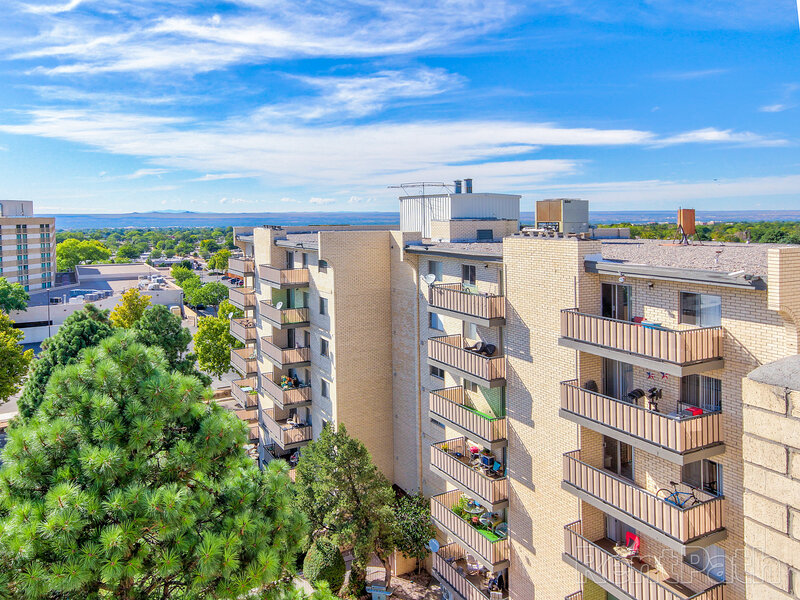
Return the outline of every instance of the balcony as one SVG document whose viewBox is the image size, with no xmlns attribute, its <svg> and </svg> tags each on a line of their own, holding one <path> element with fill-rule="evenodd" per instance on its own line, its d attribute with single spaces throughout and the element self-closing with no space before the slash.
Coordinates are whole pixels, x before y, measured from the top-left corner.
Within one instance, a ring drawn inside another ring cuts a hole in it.
<svg viewBox="0 0 800 600">
<path fill-rule="evenodd" d="M 255 321 L 247 318 L 241 318 L 239 319 L 232 319 L 230 323 L 230 332 L 232 336 L 244 343 L 252 342 L 256 340 L 258 336 Z"/>
<path fill-rule="evenodd" d="M 565 600 L 583 600 L 582 591 L 578 591 L 571 594 L 565 597 Z"/>
<path fill-rule="evenodd" d="M 231 365 L 236 371 L 244 377 L 255 376 L 258 370 L 257 363 L 257 355 L 255 349 L 251 347 L 236 349 L 231 350 Z"/>
<path fill-rule="evenodd" d="M 694 328 L 677 331 L 650 324 L 642 324 L 581 313 L 574 309 L 561 310 L 561 337 L 558 343 L 563 346 L 678 376 L 684 376 L 722 368 L 724 364 L 723 355 L 723 331 L 721 327 Z"/>
<path fill-rule="evenodd" d="M 267 359 L 273 363 L 277 368 L 282 369 L 293 367 L 308 366 L 310 363 L 310 348 L 284 348 L 275 344 L 272 336 L 261 337 L 261 351 L 262 357 Z"/>
<path fill-rule="evenodd" d="M 261 380 L 262 392 L 268 395 L 281 410 L 286 409 L 310 405 L 312 401 L 311 387 L 308 384 L 302 387 L 289 389 L 281 387 L 279 383 L 281 377 L 273 374 L 261 374 Z"/>
<path fill-rule="evenodd" d="M 243 310 L 251 310 L 255 308 L 256 302 L 256 297 L 253 288 L 241 287 L 243 288 L 229 288 L 229 301 L 235 306 Z"/>
<path fill-rule="evenodd" d="M 496 476 L 487 475 L 479 466 L 472 466 L 469 448 L 472 444 L 464 438 L 458 438 L 431 445 L 430 455 L 432 471 L 450 483 L 456 486 L 468 496 L 487 508 L 491 512 L 496 512 L 508 506 L 508 485 L 504 467 L 500 470 Z"/>
<path fill-rule="evenodd" d="M 493 327 L 505 325 L 505 297 L 499 295 L 476 292 L 472 291 L 460 283 L 435 284 L 430 287 L 428 301 L 430 311 L 468 321 L 484 327 Z"/>
<path fill-rule="evenodd" d="M 258 407 L 257 385 L 257 381 L 255 377 L 235 380 L 231 381 L 231 395 L 238 401 L 239 405 L 245 409 L 253 409 Z"/>
<path fill-rule="evenodd" d="M 506 445 L 506 437 L 507 433 L 505 417 L 494 417 L 483 413 L 469 406 L 469 398 L 463 387 L 458 386 L 429 392 L 429 408 L 431 413 L 436 415 L 438 419 L 446 421 L 448 425 L 455 429 L 465 436 L 489 447 L 493 450 Z"/>
<path fill-rule="evenodd" d="M 682 508 L 653 494 L 610 472 L 591 466 L 580 460 L 580 450 L 564 454 L 564 471 L 562 487 L 584 501 L 676 551 L 684 555 L 691 550 L 719 542 L 727 537 L 723 525 L 723 498 L 707 494 L 699 490 L 694 490 L 701 503 Z M 688 486 L 682 486 L 679 491 L 689 491 Z"/>
<path fill-rule="evenodd" d="M 431 498 L 431 507 L 432 519 L 437 526 L 459 541 L 464 546 L 469 548 L 483 566 L 492 571 L 500 570 L 508 566 L 509 560 L 509 543 L 507 537 L 502 538 L 489 532 L 482 531 L 474 527 L 463 518 L 455 514 L 452 509 L 458 502 L 462 495 L 460 491 L 455 490 Z"/>
<path fill-rule="evenodd" d="M 290 423 L 280 410 L 275 408 L 261 410 L 263 418 L 262 423 L 268 433 L 271 440 L 283 450 L 286 450 L 304 445 L 312 439 L 312 430 L 311 426 L 306 424 L 298 425 Z"/>
<path fill-rule="evenodd" d="M 629 562 L 618 557 L 613 550 L 614 542 L 605 538 L 594 542 L 582 536 L 581 522 L 577 521 L 565 527 L 565 545 L 564 560 L 582 574 L 617 598 L 628 600 L 724 600 L 724 584 L 715 581 L 698 571 L 692 574 L 689 581 L 678 581 L 639 559 L 634 559 Z"/>
<path fill-rule="evenodd" d="M 464 348 L 464 341 L 461 335 L 451 335 L 428 339 L 428 364 L 447 370 L 461 376 L 474 383 L 491 388 L 505 386 L 505 356 L 499 356 L 489 357 Z"/>
<path fill-rule="evenodd" d="M 561 403 L 560 416 L 574 422 L 681 465 L 722 453 L 725 449 L 722 439 L 722 413 L 710 412 L 695 416 L 686 416 L 656 412 L 637 405 L 579 387 L 576 380 L 561 382 Z"/>
<path fill-rule="evenodd" d="M 491 595 L 487 588 L 486 579 L 481 575 L 467 575 L 466 552 L 457 544 L 449 544 L 440 548 L 437 553 L 432 554 L 433 575 L 443 586 L 447 586 L 454 595 L 462 600 L 489 600 Z M 504 591 L 501 598 L 506 598 L 508 594 Z"/>
<path fill-rule="evenodd" d="M 259 314 L 273 327 L 279 329 L 285 329 L 299 327 L 307 327 L 309 324 L 309 308 L 284 308 L 280 302 L 275 305 L 268 301 L 264 300 L 259 303 Z"/>
<path fill-rule="evenodd" d="M 237 417 L 248 425 L 248 439 L 251 444 L 257 444 L 259 440 L 258 412 L 258 410 L 237 410 L 236 413 Z"/>
<path fill-rule="evenodd" d="M 267 265 L 259 265 L 259 276 L 262 281 L 273 288 L 282 289 L 302 287 L 308 287 L 309 283 L 309 272 L 308 268 L 291 269 L 282 269 Z"/>
<path fill-rule="evenodd" d="M 232 274 L 241 276 L 241 277 L 254 275 L 255 271 L 255 263 L 253 258 L 230 258 L 228 261 L 228 267 L 227 271 Z"/>
</svg>

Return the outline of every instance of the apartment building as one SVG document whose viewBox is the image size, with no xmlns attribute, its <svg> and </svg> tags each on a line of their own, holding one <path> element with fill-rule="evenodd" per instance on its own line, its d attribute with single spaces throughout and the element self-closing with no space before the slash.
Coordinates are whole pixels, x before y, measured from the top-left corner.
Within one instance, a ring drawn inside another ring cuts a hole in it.
<svg viewBox="0 0 800 600">
<path fill-rule="evenodd" d="M 22 284 L 28 292 L 52 287 L 56 270 L 56 251 L 55 218 L 34 217 L 32 201 L 22 201 L 0 200 L 0 277 L 6 278 L 9 282 Z"/>
<path fill-rule="evenodd" d="M 288 456 L 316 435 L 324 421 L 346 424 L 351 433 L 363 440 L 387 476 L 404 489 L 431 497 L 432 517 L 441 535 L 430 567 L 447 597 L 468 600 L 523 599 L 728 600 L 770 597 L 748 585 L 745 545 L 747 512 L 755 492 L 746 492 L 743 432 L 758 415 L 743 406 L 742 381 L 753 369 L 799 352 L 796 316 L 800 314 L 800 247 L 753 244 L 676 244 L 651 240 L 595 239 L 596 232 L 581 231 L 588 219 L 572 213 L 555 229 L 519 228 L 519 195 L 474 194 L 470 184 L 465 193 L 400 197 L 400 231 L 254 228 L 250 278 L 236 303 L 250 311 L 248 364 L 241 371 L 260 392 L 264 457 Z M 751 484 L 761 497 L 771 495 L 761 480 Z"/>
</svg>

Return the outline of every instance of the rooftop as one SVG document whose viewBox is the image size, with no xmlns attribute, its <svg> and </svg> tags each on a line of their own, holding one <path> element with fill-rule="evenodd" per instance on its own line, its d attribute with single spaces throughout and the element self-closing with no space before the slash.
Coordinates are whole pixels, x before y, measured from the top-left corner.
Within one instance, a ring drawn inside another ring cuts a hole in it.
<svg viewBox="0 0 800 600">
<path fill-rule="evenodd" d="M 800 355 L 796 355 L 783 358 L 759 367 L 751 372 L 748 376 L 751 380 L 769 385 L 782 387 L 794 390 L 800 390 Z"/>
<path fill-rule="evenodd" d="M 751 244 L 737 243 L 696 242 L 689 245 L 678 245 L 666 240 L 609 240 L 602 243 L 602 262 L 624 265 L 636 265 L 727 273 L 743 271 L 748 274 L 765 277 L 767 273 L 767 258 L 769 248 L 790 247 L 784 244 L 769 244 L 755 243 Z"/>
<path fill-rule="evenodd" d="M 473 257 L 478 260 L 502 261 L 503 245 L 501 241 L 495 242 L 434 242 L 428 239 L 423 239 L 421 244 L 413 244 L 406 247 L 406 250 L 412 253 L 421 253 L 434 254 L 444 256 L 452 255 L 453 257 L 466 256 Z"/>
<path fill-rule="evenodd" d="M 275 241 L 276 245 L 283 247 L 298 248 L 311 249 L 318 250 L 318 233 L 286 233 L 286 239 L 279 239 Z"/>
</svg>

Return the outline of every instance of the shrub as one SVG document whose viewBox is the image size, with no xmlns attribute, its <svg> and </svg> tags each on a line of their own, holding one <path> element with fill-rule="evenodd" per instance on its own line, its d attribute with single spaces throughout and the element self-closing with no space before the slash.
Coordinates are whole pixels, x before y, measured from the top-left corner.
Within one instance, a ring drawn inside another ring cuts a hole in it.
<svg viewBox="0 0 800 600">
<path fill-rule="evenodd" d="M 319 539 L 314 542 L 306 555 L 303 565 L 303 574 L 313 585 L 321 581 L 326 581 L 334 593 L 338 592 L 344 582 L 346 568 L 344 559 L 338 547 L 329 540 L 325 539 Z"/>
</svg>

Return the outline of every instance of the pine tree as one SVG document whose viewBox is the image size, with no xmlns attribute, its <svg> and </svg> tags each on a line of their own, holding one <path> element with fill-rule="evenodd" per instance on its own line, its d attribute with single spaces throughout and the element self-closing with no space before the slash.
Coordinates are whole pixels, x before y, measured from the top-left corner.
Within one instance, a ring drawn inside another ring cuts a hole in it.
<svg viewBox="0 0 800 600">
<path fill-rule="evenodd" d="M 340 548 L 351 547 L 354 555 L 349 580 L 350 593 L 360 597 L 365 585 L 367 564 L 374 553 L 385 568 L 385 586 L 389 585 L 391 577 L 389 559 L 396 546 L 398 530 L 393 510 L 395 495 L 389 482 L 373 463 L 366 447 L 359 441 L 349 436 L 344 425 L 339 425 L 338 430 L 327 424 L 319 438 L 304 448 L 296 473 L 296 506 L 306 514 L 317 537 L 330 537 Z"/>
<path fill-rule="evenodd" d="M 114 332 L 108 317 L 108 311 L 101 310 L 92 304 L 87 304 L 85 308 L 70 315 L 64 322 L 56 334 L 42 343 L 42 351 L 34 363 L 18 404 L 19 412 L 23 420 L 32 417 L 43 400 L 48 381 L 53 371 L 57 368 L 77 362 L 80 354 L 85 348 L 94 346 Z"/>
<path fill-rule="evenodd" d="M 0 562 L 6 562 L 0 593 L 14 599 L 111 598 L 122 600 L 240 598 L 260 589 L 260 596 L 276 597 L 287 592 L 296 554 L 308 527 L 292 505 L 286 464 L 277 460 L 262 472 L 246 454 L 246 426 L 233 415 L 209 400 L 210 394 L 197 379 L 168 371 L 162 350 L 138 343 L 133 333 L 123 330 L 83 353 L 81 362 L 55 371 L 48 385 L 45 401 L 33 418 L 10 432 L 0 471 Z"/>
</svg>

